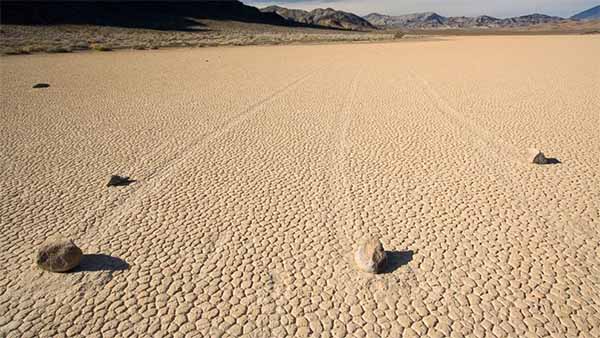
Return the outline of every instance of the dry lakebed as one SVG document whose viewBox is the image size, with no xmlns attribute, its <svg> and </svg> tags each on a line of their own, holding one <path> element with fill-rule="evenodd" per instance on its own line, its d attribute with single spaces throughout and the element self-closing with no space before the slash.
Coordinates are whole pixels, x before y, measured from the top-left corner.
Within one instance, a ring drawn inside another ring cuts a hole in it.
<svg viewBox="0 0 600 338">
<path fill-rule="evenodd" d="M 12 56 L 1 57 L 0 130 L 0 337 L 282 337 L 286 336 L 359 337 L 600 337 L 600 68 L 600 35 L 576 36 L 505 36 L 449 37 L 428 41 L 358 44 L 229 47 Z M 72 240 L 84 253 L 71 249 L 79 265 L 67 273 L 53 273 L 36 267 L 36 251 L 48 237 L 58 234 Z M 367 237 L 381 240 L 387 258 L 378 273 L 364 272 L 355 265 L 355 247 Z M 551 163 L 532 164 L 527 149 L 539 148 Z"/>
</svg>

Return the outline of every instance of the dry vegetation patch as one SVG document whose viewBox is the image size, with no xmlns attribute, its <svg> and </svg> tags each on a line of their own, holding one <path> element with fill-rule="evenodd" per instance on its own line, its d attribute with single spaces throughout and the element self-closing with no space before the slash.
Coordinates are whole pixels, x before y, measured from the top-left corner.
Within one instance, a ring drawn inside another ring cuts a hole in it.
<svg viewBox="0 0 600 338">
<path fill-rule="evenodd" d="M 175 47 L 200 47 L 223 46 L 260 45 L 298 43 L 382 41 L 397 39 L 398 33 L 380 31 L 364 32 L 276 26 L 269 25 L 205 20 L 197 29 L 183 31 L 173 30 L 160 30 L 80 25 L 31 26 L 9 25 L 3 25 L 0 34 L 2 42 L 0 53 L 7 55 L 25 54 L 42 52 L 53 53 L 60 53 L 84 50 L 107 51 L 119 49 L 134 49 L 139 50 Z"/>
<path fill-rule="evenodd" d="M 114 49 L 109 46 L 105 45 L 93 45 L 92 48 L 97 51 L 111 51 Z"/>
</svg>

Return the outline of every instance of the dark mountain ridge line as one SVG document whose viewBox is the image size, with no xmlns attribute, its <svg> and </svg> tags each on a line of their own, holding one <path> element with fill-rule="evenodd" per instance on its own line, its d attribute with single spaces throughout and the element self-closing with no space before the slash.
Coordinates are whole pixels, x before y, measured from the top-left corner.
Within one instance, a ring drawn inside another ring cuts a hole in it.
<svg viewBox="0 0 600 338">
<path fill-rule="evenodd" d="M 255 8 L 234 0 L 178 1 L 44 1 L 4 1 L 0 2 L 0 23 L 5 24 L 28 25 L 53 25 L 66 24 L 110 26 L 132 28 L 146 28 L 164 30 L 194 30 L 201 29 L 202 23 L 195 20 L 204 19 L 237 21 L 241 22 L 288 26 L 291 23 L 274 13 L 264 13 Z"/>
</svg>

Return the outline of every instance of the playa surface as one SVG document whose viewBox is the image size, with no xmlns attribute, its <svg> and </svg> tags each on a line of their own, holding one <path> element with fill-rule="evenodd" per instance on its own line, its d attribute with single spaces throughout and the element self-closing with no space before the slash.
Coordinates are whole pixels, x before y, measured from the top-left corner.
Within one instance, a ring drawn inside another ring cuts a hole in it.
<svg viewBox="0 0 600 338">
<path fill-rule="evenodd" d="M 273 337 L 293 336 L 450 337 L 514 336 L 600 337 L 600 137 L 600 95 L 600 36 L 540 36 L 532 37 L 464 37 L 433 41 L 366 44 L 219 48 L 1 57 L 0 168 L 4 178 L 0 182 L 0 337 L 236 336 Z M 32 262 L 37 246 L 55 232 L 73 239 L 86 254 L 77 270 L 63 274 L 44 273 Z M 353 260 L 354 245 L 367 236 L 380 237 L 390 259 L 385 273 L 374 275 L 356 271 Z M 525 162 L 523 153 L 534 146 L 562 163 L 538 166 Z M 128 175 L 136 181 L 126 187 L 106 187 L 110 174 Z M 39 82 L 51 84 L 48 88 L 32 89 Z"/>
</svg>

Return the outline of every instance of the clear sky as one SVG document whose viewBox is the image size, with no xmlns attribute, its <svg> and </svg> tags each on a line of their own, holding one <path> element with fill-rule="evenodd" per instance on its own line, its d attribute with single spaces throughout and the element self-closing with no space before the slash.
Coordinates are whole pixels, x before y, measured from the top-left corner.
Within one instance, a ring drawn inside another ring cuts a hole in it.
<svg viewBox="0 0 600 338">
<path fill-rule="evenodd" d="M 348 11 L 361 15 L 376 12 L 383 14 L 396 15 L 432 11 L 445 16 L 474 16 L 483 14 L 500 17 L 516 16 L 535 13 L 539 13 L 564 17 L 569 17 L 577 13 L 600 4 L 600 0 L 282 0 L 278 1 L 260 0 L 242 0 L 244 3 L 259 7 L 263 7 L 274 4 L 290 8 L 312 9 L 330 7 L 336 9 Z"/>
</svg>

